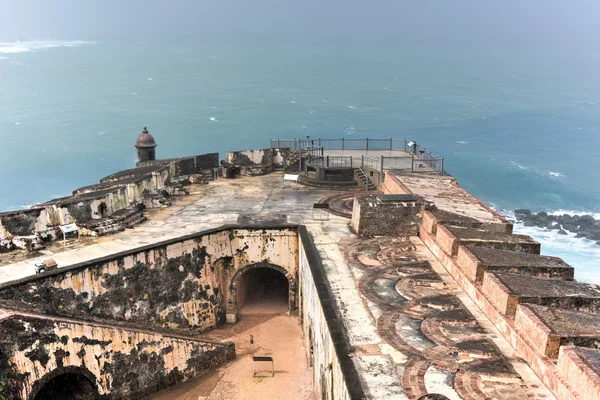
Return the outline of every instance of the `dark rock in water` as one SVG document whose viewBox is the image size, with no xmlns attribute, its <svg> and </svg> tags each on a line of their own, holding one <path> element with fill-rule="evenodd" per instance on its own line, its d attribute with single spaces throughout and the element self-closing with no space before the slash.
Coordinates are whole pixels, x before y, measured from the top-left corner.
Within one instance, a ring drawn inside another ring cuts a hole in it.
<svg viewBox="0 0 600 400">
<path fill-rule="evenodd" d="M 548 215 L 547 218 L 550 221 L 557 221 L 559 217 L 560 216 L 552 215 Z"/>
<path fill-rule="evenodd" d="M 550 222 L 549 221 L 547 228 L 550 229 L 561 229 L 561 225 L 556 223 Z"/>
<path fill-rule="evenodd" d="M 600 240 L 600 232 L 587 232 L 586 238 L 590 239 L 591 240 Z"/>
<path fill-rule="evenodd" d="M 546 218 L 548 217 L 548 213 L 546 212 L 541 212 L 537 213 L 538 218 L 539 217 Z"/>
<path fill-rule="evenodd" d="M 585 231 L 579 231 L 576 235 L 575 237 L 578 238 L 587 237 L 589 234 L 589 232 Z"/>
<path fill-rule="evenodd" d="M 576 232 L 579 230 L 578 226 L 571 223 L 563 223 L 562 225 L 563 229 L 568 230 L 566 231 Z"/>
<path fill-rule="evenodd" d="M 531 211 L 527 209 L 517 209 L 514 211 L 515 215 L 521 215 L 526 216 L 531 214 Z"/>
<path fill-rule="evenodd" d="M 561 229 L 558 231 L 558 233 L 563 235 L 567 235 L 567 232 L 565 230 Z"/>
<path fill-rule="evenodd" d="M 578 221 L 580 226 L 583 227 L 590 227 L 595 225 L 596 223 L 596 221 L 592 216 L 588 215 L 584 215 L 580 217 Z"/>
<path fill-rule="evenodd" d="M 600 247 L 600 241 L 598 241 L 597 240 L 596 245 L 599 245 Z"/>
<path fill-rule="evenodd" d="M 523 224 L 524 226 L 528 227 L 535 226 L 535 224 L 533 220 L 525 220 Z"/>
</svg>

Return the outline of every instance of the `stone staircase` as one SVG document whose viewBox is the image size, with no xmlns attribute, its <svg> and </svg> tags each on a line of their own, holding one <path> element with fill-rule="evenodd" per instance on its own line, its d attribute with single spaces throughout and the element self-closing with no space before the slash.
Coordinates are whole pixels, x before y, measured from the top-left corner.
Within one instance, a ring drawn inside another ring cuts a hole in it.
<svg viewBox="0 0 600 400">
<path fill-rule="evenodd" d="M 368 177 L 364 171 L 363 171 L 359 166 L 357 175 L 358 185 L 360 188 L 364 188 L 368 191 L 373 190 L 377 190 L 377 188 L 373 182 Z"/>
<path fill-rule="evenodd" d="M 143 210 L 135 208 L 125 208 L 115 212 L 109 217 L 98 220 L 92 220 L 83 222 L 78 224 L 81 228 L 84 228 L 91 232 L 91 235 L 96 236 L 102 236 L 120 232 L 127 228 L 131 228 L 147 220 L 143 213 Z"/>
<path fill-rule="evenodd" d="M 301 157 L 301 151 L 297 151 L 293 153 L 286 159 L 284 170 L 284 172 L 299 172 L 299 164 Z"/>
</svg>

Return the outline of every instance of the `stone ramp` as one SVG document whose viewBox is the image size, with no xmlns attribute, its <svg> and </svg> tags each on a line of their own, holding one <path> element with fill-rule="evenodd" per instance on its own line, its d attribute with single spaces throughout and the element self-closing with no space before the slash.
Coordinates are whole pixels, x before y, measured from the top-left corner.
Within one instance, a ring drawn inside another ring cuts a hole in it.
<svg viewBox="0 0 600 400">
<path fill-rule="evenodd" d="M 0 361 L 5 381 L 2 394 L 10 398 L 33 398 L 53 379 L 66 373 L 75 374 L 88 380 L 97 390 L 100 396 L 128 399 L 144 397 L 162 389 L 198 376 L 235 358 L 235 348 L 233 343 L 221 343 L 205 341 L 186 336 L 140 328 L 135 326 L 92 323 L 76 319 L 0 310 L 0 346 L 3 356 Z M 26 369 L 30 374 L 21 374 Z"/>
</svg>

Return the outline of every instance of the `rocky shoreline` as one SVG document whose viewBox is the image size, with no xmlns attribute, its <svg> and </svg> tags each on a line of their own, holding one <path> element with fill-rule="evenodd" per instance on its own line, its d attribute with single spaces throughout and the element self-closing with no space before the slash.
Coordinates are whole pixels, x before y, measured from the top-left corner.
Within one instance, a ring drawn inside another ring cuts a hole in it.
<svg viewBox="0 0 600 400">
<path fill-rule="evenodd" d="M 525 226 L 533 226 L 553 230 L 557 230 L 559 234 L 567 235 L 567 232 L 576 233 L 576 237 L 580 238 L 584 238 L 595 241 L 597 245 L 600 245 L 600 220 L 596 220 L 592 215 L 571 215 L 567 214 L 559 215 L 552 215 L 545 212 L 534 213 L 527 209 L 518 209 L 514 211 L 516 220 L 520 222 Z"/>
</svg>

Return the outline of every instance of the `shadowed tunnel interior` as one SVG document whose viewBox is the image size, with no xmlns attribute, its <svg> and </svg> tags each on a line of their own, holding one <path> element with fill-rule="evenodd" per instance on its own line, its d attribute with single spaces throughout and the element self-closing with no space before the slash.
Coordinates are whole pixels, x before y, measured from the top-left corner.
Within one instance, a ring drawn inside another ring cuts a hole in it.
<svg viewBox="0 0 600 400">
<path fill-rule="evenodd" d="M 288 302 L 289 294 L 289 282 L 285 275 L 278 271 L 271 268 L 263 267 L 249 270 L 242 275 L 237 288 L 238 308 L 240 314 L 275 314 L 287 312 L 289 308 Z"/>
<path fill-rule="evenodd" d="M 94 385 L 84 376 L 76 373 L 66 373 L 55 377 L 46 383 L 34 399 L 37 400 L 55 400 L 59 399 L 64 400 L 94 400 L 98 398 L 98 392 Z"/>
</svg>

